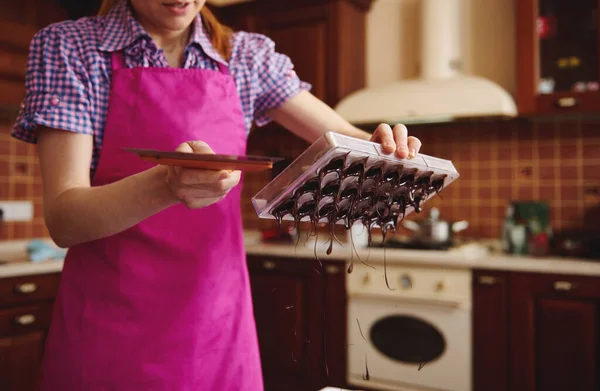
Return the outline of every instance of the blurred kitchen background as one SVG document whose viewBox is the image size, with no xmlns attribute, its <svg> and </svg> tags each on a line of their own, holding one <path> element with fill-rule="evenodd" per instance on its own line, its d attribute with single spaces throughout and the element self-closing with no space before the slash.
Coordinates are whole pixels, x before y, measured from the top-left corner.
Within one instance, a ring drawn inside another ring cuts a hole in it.
<svg viewBox="0 0 600 391">
<path fill-rule="evenodd" d="M 350 353 L 358 317 L 365 320 L 361 331 L 375 333 L 378 319 L 400 316 L 386 306 L 369 327 L 371 306 L 351 299 L 368 285 L 369 267 L 346 273 L 349 254 L 319 263 L 310 252 L 286 244 L 287 238 L 272 239 L 275 222 L 258 219 L 250 199 L 280 171 L 245 174 L 243 207 L 245 228 L 248 233 L 248 251 L 266 382 L 269 389 L 313 390 L 326 385 L 395 390 L 600 390 L 600 161 L 600 48 L 598 0 L 528 0 L 209 0 L 208 4 L 221 21 L 235 29 L 264 33 L 275 41 L 277 50 L 290 56 L 300 77 L 313 85 L 313 93 L 369 132 L 380 122 L 403 122 L 423 143 L 422 153 L 452 160 L 461 178 L 425 205 L 424 212 L 408 217 L 421 225 L 429 244 L 435 243 L 430 212 L 443 221 L 467 221 L 461 232 L 449 233 L 433 252 L 405 252 L 415 234 L 404 227 L 397 233 L 397 248 L 387 250 L 395 282 L 410 290 L 418 280 L 437 281 L 436 293 L 425 291 L 412 298 L 424 306 L 407 309 L 410 318 L 426 319 L 429 329 L 438 329 L 446 342 L 420 371 L 403 354 L 388 353 L 376 335 L 367 336 L 375 352 L 368 361 L 372 380 L 363 380 L 364 354 Z M 49 23 L 94 14 L 100 1 L 56 0 L 0 1 L 0 208 L 5 204 L 0 241 L 15 260 L 0 278 L 0 329 L 0 389 L 29 391 L 28 373 L 35 371 L 59 270 L 43 262 L 26 269 L 15 263 L 31 262 L 31 253 L 55 254 L 44 246 L 48 236 L 43 219 L 41 179 L 34 146 L 11 139 L 10 129 L 24 94 L 25 65 L 29 41 L 35 32 Z M 285 157 L 288 164 L 309 146 L 276 124 L 252 131 L 247 154 Z M 431 298 L 463 308 L 467 316 L 431 315 Z M 382 334 L 385 346 L 405 346 L 388 335 L 421 328 L 398 321 Z M 22 305 L 40 307 L 42 324 L 31 335 Z M 471 246 L 462 252 L 463 244 L 480 243 L 487 255 L 473 255 Z M 304 342 L 288 333 L 295 325 L 302 329 Z M 443 297 L 445 285 L 463 287 Z M 287 260 L 295 254 L 306 261 L 300 264 Z M 311 274 L 314 268 L 323 271 L 324 280 Z M 15 255 L 26 248 L 30 258 Z M 275 301 L 274 288 L 281 292 Z"/>
</svg>

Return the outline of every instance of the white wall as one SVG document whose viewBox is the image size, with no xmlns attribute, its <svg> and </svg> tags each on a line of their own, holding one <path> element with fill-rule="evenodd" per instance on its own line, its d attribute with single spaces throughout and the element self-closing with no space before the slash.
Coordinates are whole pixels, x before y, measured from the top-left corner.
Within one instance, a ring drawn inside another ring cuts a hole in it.
<svg viewBox="0 0 600 391">
<path fill-rule="evenodd" d="M 372 87 L 380 86 L 394 81 L 418 76 L 419 44 L 420 35 L 419 0 L 375 0 L 367 20 L 367 86 Z M 465 23 L 464 28 L 464 71 L 492 79 L 513 94 L 515 89 L 514 0 L 463 0 Z"/>
</svg>

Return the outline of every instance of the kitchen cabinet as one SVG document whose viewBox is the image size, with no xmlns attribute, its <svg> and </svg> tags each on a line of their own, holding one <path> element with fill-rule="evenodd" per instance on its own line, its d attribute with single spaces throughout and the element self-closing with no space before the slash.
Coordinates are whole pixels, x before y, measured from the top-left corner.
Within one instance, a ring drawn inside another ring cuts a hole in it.
<svg viewBox="0 0 600 391">
<path fill-rule="evenodd" d="M 248 259 L 255 315 L 261 353 L 265 389 L 269 391 L 290 390 L 307 391 L 320 389 L 325 385 L 344 386 L 346 370 L 345 345 L 346 310 L 345 301 L 345 269 L 342 263 L 333 262 L 320 264 L 318 260 L 309 258 L 303 259 L 283 258 L 249 255 Z"/>
<path fill-rule="evenodd" d="M 56 4 L 43 0 L 26 0 L 19 2 L 3 1 L 0 5 L 0 92 L 0 119 L 12 122 L 16 116 L 19 106 L 25 95 L 25 81 L 26 65 L 30 41 L 36 32 L 41 28 L 51 23 L 65 19 L 66 15 Z"/>
<path fill-rule="evenodd" d="M 600 109 L 600 41 L 598 25 L 599 0 L 581 0 L 573 2 L 558 0 L 515 0 L 515 12 L 517 71 L 517 84 L 516 99 L 519 113 L 523 115 L 575 113 L 590 113 Z"/>
<path fill-rule="evenodd" d="M 559 390 L 580 391 L 599 390 L 600 346 L 598 313 L 600 309 L 600 278 L 596 277 L 511 272 L 511 273 L 483 271 L 475 271 L 473 284 L 474 352 L 474 390 L 549 391 Z"/>
<path fill-rule="evenodd" d="M 507 391 L 508 359 L 508 330 L 507 326 L 508 316 L 508 273 L 491 271 L 475 271 L 473 275 L 473 358 L 473 391 Z"/>
<path fill-rule="evenodd" d="M 235 29 L 265 34 L 275 42 L 276 50 L 290 57 L 300 78 L 313 85 L 312 93 L 330 105 L 334 105 L 349 93 L 364 87 L 366 75 L 365 68 L 366 22 L 366 14 L 373 0 L 256 0 L 251 2 L 213 9 L 221 21 Z"/>
<path fill-rule="evenodd" d="M 4 391 L 35 391 L 45 340 L 50 323 L 53 303 L 58 288 L 60 277 L 59 273 L 0 279 L 0 389 Z"/>
</svg>

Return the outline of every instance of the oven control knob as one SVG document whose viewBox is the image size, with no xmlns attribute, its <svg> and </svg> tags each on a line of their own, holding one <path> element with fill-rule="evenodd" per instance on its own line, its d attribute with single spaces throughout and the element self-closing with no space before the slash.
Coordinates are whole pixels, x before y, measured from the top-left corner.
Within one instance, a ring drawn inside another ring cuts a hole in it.
<svg viewBox="0 0 600 391">
<path fill-rule="evenodd" d="M 363 285 L 369 285 L 370 281 L 370 275 L 369 273 L 365 273 L 363 277 L 363 281 L 362 279 Z"/>
<path fill-rule="evenodd" d="M 405 274 L 400 277 L 400 285 L 401 285 L 403 289 L 408 289 L 412 288 L 412 280 L 410 276 L 406 274 Z"/>
</svg>

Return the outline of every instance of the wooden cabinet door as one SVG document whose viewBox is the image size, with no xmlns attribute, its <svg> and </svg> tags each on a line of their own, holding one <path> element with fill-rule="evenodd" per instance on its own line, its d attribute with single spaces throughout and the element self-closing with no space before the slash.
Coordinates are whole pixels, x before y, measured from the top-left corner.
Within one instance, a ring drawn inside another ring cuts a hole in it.
<svg viewBox="0 0 600 391">
<path fill-rule="evenodd" d="M 254 257 L 249 257 L 248 262 L 250 268 L 253 302 L 262 361 L 265 389 L 270 391 L 289 390 L 305 391 L 318 389 L 324 379 L 324 368 L 322 364 L 323 340 L 323 324 L 324 310 L 322 296 L 322 271 L 316 260 L 304 259 L 300 260 Z"/>
<path fill-rule="evenodd" d="M 45 336 L 45 332 L 41 331 L 37 331 L 29 333 L 13 336 L 0 337 L 0 389 L 4 391 L 35 391 L 39 374 Z"/>
<path fill-rule="evenodd" d="M 325 276 L 324 292 L 325 302 L 325 331 L 324 335 L 325 341 L 325 363 L 327 371 L 325 381 L 328 386 L 346 388 L 347 354 L 347 311 L 346 288 L 346 270 L 344 262 L 326 262 L 324 266 Z"/>
<path fill-rule="evenodd" d="M 507 381 L 508 369 L 508 296 L 509 280 L 508 273 L 492 271 L 475 271 L 473 277 L 473 391 L 508 391 Z"/>
<path fill-rule="evenodd" d="M 598 327 L 598 313 L 600 298 L 600 279 L 591 277 L 514 273 L 510 280 L 510 312 L 509 324 L 510 346 L 510 386 L 512 391 L 596 391 L 600 385 L 598 375 L 599 362 Z"/>
</svg>

